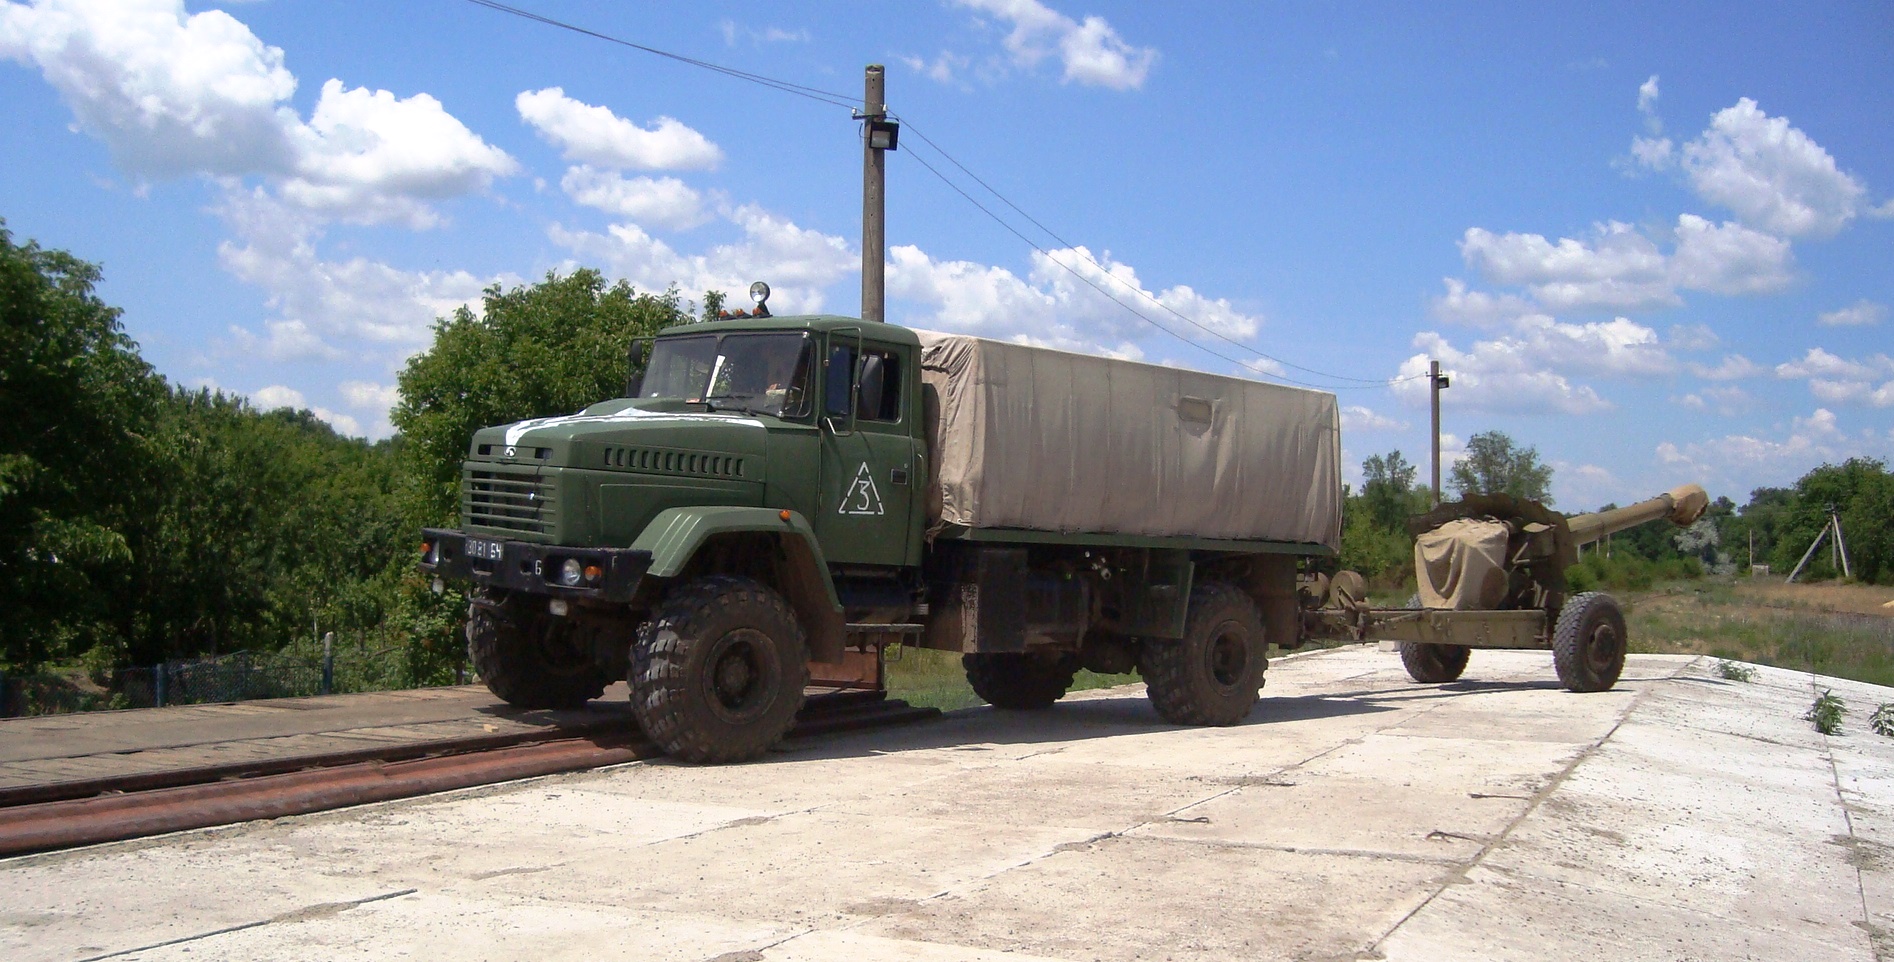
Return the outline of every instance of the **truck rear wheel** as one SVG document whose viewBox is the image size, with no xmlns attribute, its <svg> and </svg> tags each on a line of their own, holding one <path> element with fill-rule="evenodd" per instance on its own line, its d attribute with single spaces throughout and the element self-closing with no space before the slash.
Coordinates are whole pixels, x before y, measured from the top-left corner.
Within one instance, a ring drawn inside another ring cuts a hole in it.
<svg viewBox="0 0 1894 962">
<path fill-rule="evenodd" d="M 962 660 L 967 679 L 975 694 L 995 708 L 1014 710 L 1043 710 L 1049 708 L 1067 692 L 1078 669 L 1077 659 L 1070 653 L 1008 653 L 964 654 Z"/>
<path fill-rule="evenodd" d="M 1572 692 L 1598 692 L 1612 689 L 1620 675 L 1625 662 L 1627 638 L 1625 622 L 1620 608 L 1612 597 L 1604 593 L 1587 592 L 1567 600 L 1560 611 L 1554 632 L 1554 652 L 1556 672 L 1563 686 Z"/>
<path fill-rule="evenodd" d="M 1465 670 L 1471 650 L 1465 646 L 1417 642 L 1402 642 L 1399 647 L 1403 664 L 1412 679 L 1417 682 L 1432 684 L 1448 683 L 1457 680 Z"/>
<path fill-rule="evenodd" d="M 524 709 L 574 709 L 601 695 L 610 679 L 567 619 L 556 618 L 542 608 L 534 612 L 532 602 L 542 599 L 514 599 L 498 604 L 478 602 L 471 605 L 466 630 L 470 660 L 489 690 L 513 707 Z"/>
<path fill-rule="evenodd" d="M 731 762 L 758 758 L 781 740 L 794 723 L 808 678 L 805 637 L 787 603 L 776 592 L 753 579 L 719 575 L 696 580 L 673 592 L 639 631 L 629 674 L 632 710 L 647 735 L 670 755 L 692 762 Z"/>
<path fill-rule="evenodd" d="M 1191 594 L 1184 636 L 1176 641 L 1145 639 L 1139 666 L 1147 686 L 1147 694 L 1160 716 L 1176 724 L 1228 726 L 1243 720 L 1257 702 L 1267 666 L 1267 639 L 1261 618 L 1251 598 L 1231 585 L 1214 582 L 1198 586 Z"/>
</svg>

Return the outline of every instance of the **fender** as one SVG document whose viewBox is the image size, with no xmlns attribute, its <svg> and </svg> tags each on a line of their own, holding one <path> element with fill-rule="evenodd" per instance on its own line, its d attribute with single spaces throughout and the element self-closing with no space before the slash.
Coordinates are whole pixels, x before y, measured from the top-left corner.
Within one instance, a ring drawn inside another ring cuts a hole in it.
<svg viewBox="0 0 1894 962">
<path fill-rule="evenodd" d="M 806 630 L 812 661 L 838 663 L 843 657 L 845 624 L 842 609 L 819 542 L 808 520 L 798 512 L 784 509 L 734 506 L 699 506 L 668 509 L 659 513 L 632 544 L 631 549 L 651 552 L 650 577 L 678 577 L 707 540 L 723 534 L 759 534 L 771 538 L 781 550 L 777 568 L 779 587 Z"/>
</svg>

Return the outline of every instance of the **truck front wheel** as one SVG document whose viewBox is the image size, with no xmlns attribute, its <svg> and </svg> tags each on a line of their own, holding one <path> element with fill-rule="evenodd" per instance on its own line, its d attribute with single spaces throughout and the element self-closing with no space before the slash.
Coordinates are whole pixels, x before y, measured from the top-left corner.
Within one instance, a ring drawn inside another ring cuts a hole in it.
<svg viewBox="0 0 1894 962">
<path fill-rule="evenodd" d="M 970 686 L 978 697 L 997 708 L 1012 710 L 1043 710 L 1049 708 L 1064 695 L 1072 683 L 1078 668 L 1076 657 L 1066 652 L 987 653 L 963 655 L 962 662 Z"/>
<path fill-rule="evenodd" d="M 536 612 L 530 598 L 497 602 L 480 600 L 471 605 L 466 630 L 469 654 L 473 666 L 490 691 L 513 707 L 524 709 L 574 709 L 601 695 L 610 678 L 583 643 L 583 637 L 567 619 L 554 617 L 542 607 Z"/>
<path fill-rule="evenodd" d="M 1191 594 L 1184 636 L 1176 641 L 1145 639 L 1139 667 L 1147 686 L 1147 694 L 1160 716 L 1175 724 L 1228 726 L 1241 721 L 1257 702 L 1267 666 L 1267 641 L 1262 620 L 1251 598 L 1231 585 L 1214 582 L 1198 586 Z"/>
<path fill-rule="evenodd" d="M 775 591 L 750 578 L 710 575 L 673 592 L 639 631 L 629 674 L 632 710 L 648 736 L 670 755 L 692 762 L 735 762 L 760 757 L 789 731 L 801 706 L 808 675 L 805 637 L 788 605 Z"/>
</svg>

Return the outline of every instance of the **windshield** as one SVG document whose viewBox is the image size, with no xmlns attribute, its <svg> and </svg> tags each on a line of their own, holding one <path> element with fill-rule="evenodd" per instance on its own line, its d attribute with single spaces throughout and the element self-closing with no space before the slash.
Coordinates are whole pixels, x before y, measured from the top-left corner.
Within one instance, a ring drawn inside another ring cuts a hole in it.
<svg viewBox="0 0 1894 962">
<path fill-rule="evenodd" d="M 806 416 L 809 408 L 808 384 L 813 353 L 809 336 L 800 332 L 663 337 L 654 343 L 639 397 L 679 399 L 716 409 L 735 410 L 792 418 Z"/>
</svg>

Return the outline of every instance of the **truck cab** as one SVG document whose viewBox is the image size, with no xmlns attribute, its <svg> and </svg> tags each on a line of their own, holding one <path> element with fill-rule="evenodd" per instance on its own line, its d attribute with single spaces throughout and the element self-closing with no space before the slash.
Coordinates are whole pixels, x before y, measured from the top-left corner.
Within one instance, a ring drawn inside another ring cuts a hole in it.
<svg viewBox="0 0 1894 962">
<path fill-rule="evenodd" d="M 422 570 L 471 587 L 469 647 L 479 674 L 501 699 L 522 708 L 572 707 L 598 695 L 613 677 L 633 673 L 643 633 L 656 632 L 681 584 L 709 581 L 723 586 L 700 603 L 715 606 L 738 600 L 781 616 L 790 639 L 740 639 L 712 658 L 709 727 L 743 728 L 760 716 L 764 737 L 747 739 L 716 730 L 697 739 L 724 745 L 693 752 L 706 761 L 750 756 L 792 722 L 809 666 L 835 684 L 879 686 L 879 660 L 847 642 L 848 625 L 897 621 L 918 601 L 928 467 L 916 335 L 903 327 L 832 316 L 738 318 L 681 326 L 634 345 L 626 394 L 571 415 L 530 419 L 477 431 L 463 466 L 461 529 L 424 529 Z M 670 719 L 702 728 L 705 719 Z"/>
</svg>

